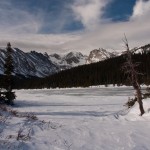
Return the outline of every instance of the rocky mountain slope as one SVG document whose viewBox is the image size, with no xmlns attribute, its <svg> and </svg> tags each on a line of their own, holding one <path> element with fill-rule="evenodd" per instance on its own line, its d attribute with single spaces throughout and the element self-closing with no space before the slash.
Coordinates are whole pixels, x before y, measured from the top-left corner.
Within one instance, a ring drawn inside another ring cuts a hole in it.
<svg viewBox="0 0 150 150">
<path fill-rule="evenodd" d="M 91 51 L 87 59 L 86 63 L 88 64 L 98 62 L 109 58 L 117 56 L 113 53 L 109 52 L 104 49 L 100 48 L 102 49 L 96 49 Z"/>
<path fill-rule="evenodd" d="M 34 52 L 36 51 L 31 51 L 30 53 L 26 53 L 22 51 L 17 48 L 13 48 L 13 52 L 12 54 L 14 62 L 14 73 L 17 74 L 25 76 L 32 76 L 43 77 L 54 73 L 60 70 L 60 69 L 49 60 L 49 57 L 40 53 Z M 4 70 L 4 62 L 6 50 L 4 49 L 0 49 L 0 74 L 3 74 Z"/>
<path fill-rule="evenodd" d="M 22 75 L 27 77 L 31 76 L 44 77 L 53 74 L 62 70 L 68 69 L 74 67 L 81 65 L 93 63 L 107 59 L 113 57 L 117 56 L 119 54 L 112 52 L 108 52 L 107 50 L 100 48 L 102 49 L 96 49 L 91 51 L 89 55 L 90 56 L 83 55 L 82 53 L 78 52 L 71 52 L 63 55 L 55 54 L 48 55 L 47 53 L 44 54 L 33 51 L 26 53 L 21 50 L 17 48 L 13 48 L 13 54 L 12 54 L 14 62 L 14 66 L 15 70 L 14 73 L 17 74 Z M 6 50 L 1 48 L 0 51 L 0 74 L 3 74 L 4 72 L 4 62 Z M 143 46 L 132 50 L 133 53 L 141 53 L 145 52 L 150 51 L 150 44 Z M 123 52 L 119 55 L 127 53 L 125 52 Z"/>
<path fill-rule="evenodd" d="M 103 49 L 95 50 L 91 51 L 89 56 L 83 55 L 82 53 L 78 52 L 70 52 L 66 54 L 63 55 L 55 54 L 48 55 L 47 53 L 44 54 L 33 51 L 26 53 L 21 50 L 17 48 L 13 48 L 13 52 L 12 54 L 14 62 L 14 69 L 15 67 L 14 73 L 17 74 L 22 75 L 27 77 L 31 76 L 44 77 L 53 74 L 62 70 L 68 69 L 74 67 L 81 65 L 87 64 L 103 60 L 111 57 L 114 56 L 114 55 L 110 53 Z M 4 61 L 5 57 L 6 49 L 0 49 L 0 74 L 3 74 L 4 72 Z"/>
<path fill-rule="evenodd" d="M 74 67 L 81 65 L 86 64 L 87 56 L 82 54 L 83 53 L 77 52 L 71 52 L 65 55 L 61 55 L 54 53 L 56 54 L 53 54 L 49 55 L 49 59 L 57 66 L 63 70 L 64 69 L 66 69 Z"/>
</svg>

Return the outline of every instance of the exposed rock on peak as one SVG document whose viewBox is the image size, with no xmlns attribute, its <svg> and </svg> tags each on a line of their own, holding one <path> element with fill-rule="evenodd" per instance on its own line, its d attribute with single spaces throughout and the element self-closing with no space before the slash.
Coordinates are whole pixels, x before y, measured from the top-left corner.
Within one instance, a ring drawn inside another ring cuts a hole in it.
<svg viewBox="0 0 150 150">
<path fill-rule="evenodd" d="M 100 48 L 102 49 L 96 49 L 91 51 L 88 58 L 87 59 L 87 64 L 98 62 L 112 57 L 116 56 L 116 55 L 110 52 L 106 51 L 107 50 Z"/>
</svg>

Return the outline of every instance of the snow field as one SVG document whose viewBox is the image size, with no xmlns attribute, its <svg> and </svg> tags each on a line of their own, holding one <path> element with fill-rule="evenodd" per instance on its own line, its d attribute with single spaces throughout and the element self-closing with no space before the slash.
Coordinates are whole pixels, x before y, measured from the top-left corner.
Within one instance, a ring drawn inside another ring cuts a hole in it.
<svg viewBox="0 0 150 150">
<path fill-rule="evenodd" d="M 17 90 L 16 92 L 17 98 L 15 108 L 21 115 L 29 112 L 35 114 L 38 118 L 38 120 L 34 120 L 21 117 L 19 118 L 14 116 L 6 121 L 6 124 L 0 124 L 1 130 L 2 130 L 0 140 L 1 140 L 0 149 L 3 150 L 13 149 L 18 150 L 22 149 L 25 150 L 70 150 L 150 150 L 150 141 L 149 143 L 150 136 L 150 117 L 149 113 L 150 109 L 150 99 L 144 100 L 144 107 L 147 113 L 140 117 L 139 114 L 138 105 L 136 104 L 131 110 L 127 110 L 123 105 L 128 99 L 128 97 L 133 97 L 134 90 L 130 87 L 91 87 L 93 88 L 63 89 L 23 90 Z M 24 130 L 21 134 L 26 136 L 25 140 L 22 138 L 16 141 L 17 134 L 20 129 Z M 27 138 L 27 133 L 29 133 L 29 138 Z"/>
</svg>

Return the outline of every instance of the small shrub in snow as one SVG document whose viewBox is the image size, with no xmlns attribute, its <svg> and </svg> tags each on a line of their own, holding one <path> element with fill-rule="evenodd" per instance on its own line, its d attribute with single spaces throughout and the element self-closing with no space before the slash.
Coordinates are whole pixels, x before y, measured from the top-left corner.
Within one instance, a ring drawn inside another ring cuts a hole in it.
<svg viewBox="0 0 150 150">
<path fill-rule="evenodd" d="M 15 110 L 11 110 L 10 113 L 14 116 L 19 117 L 18 112 Z"/>
<path fill-rule="evenodd" d="M 37 116 L 32 113 L 28 113 L 26 116 L 27 119 L 32 120 L 38 120 Z"/>
<path fill-rule="evenodd" d="M 14 100 L 16 97 L 15 93 L 11 91 L 9 91 L 5 93 L 5 103 L 9 105 L 13 105 L 14 104 Z"/>
<path fill-rule="evenodd" d="M 129 99 L 131 98 L 128 98 L 128 102 L 126 102 L 124 106 L 128 106 L 126 107 L 130 108 L 134 105 L 137 100 L 136 96 L 135 98 Z"/>
<path fill-rule="evenodd" d="M 5 105 L 0 105 L 0 110 L 5 111 L 7 111 L 7 109 Z"/>
<path fill-rule="evenodd" d="M 17 135 L 16 140 L 20 141 L 19 140 L 25 141 L 30 139 L 30 133 L 31 129 L 29 129 L 27 133 L 22 129 L 24 128 L 20 128 Z"/>
</svg>

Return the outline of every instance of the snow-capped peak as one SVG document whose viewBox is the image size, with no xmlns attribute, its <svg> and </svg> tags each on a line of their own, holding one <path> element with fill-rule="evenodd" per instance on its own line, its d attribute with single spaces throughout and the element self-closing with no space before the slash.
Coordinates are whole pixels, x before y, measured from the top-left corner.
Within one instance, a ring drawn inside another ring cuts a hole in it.
<svg viewBox="0 0 150 150">
<path fill-rule="evenodd" d="M 79 52 L 70 52 L 64 55 L 60 55 L 55 53 L 56 54 L 49 55 L 49 59 L 55 64 L 59 66 L 61 69 L 65 69 L 73 67 L 80 65 L 82 65 L 86 63 L 87 56 L 86 56 Z"/>
<path fill-rule="evenodd" d="M 105 50 L 106 49 L 101 48 L 99 49 L 95 49 L 91 51 L 89 56 L 87 60 L 87 64 L 98 62 L 109 58 L 112 57 L 114 57 L 116 55 L 112 53 Z"/>
</svg>

